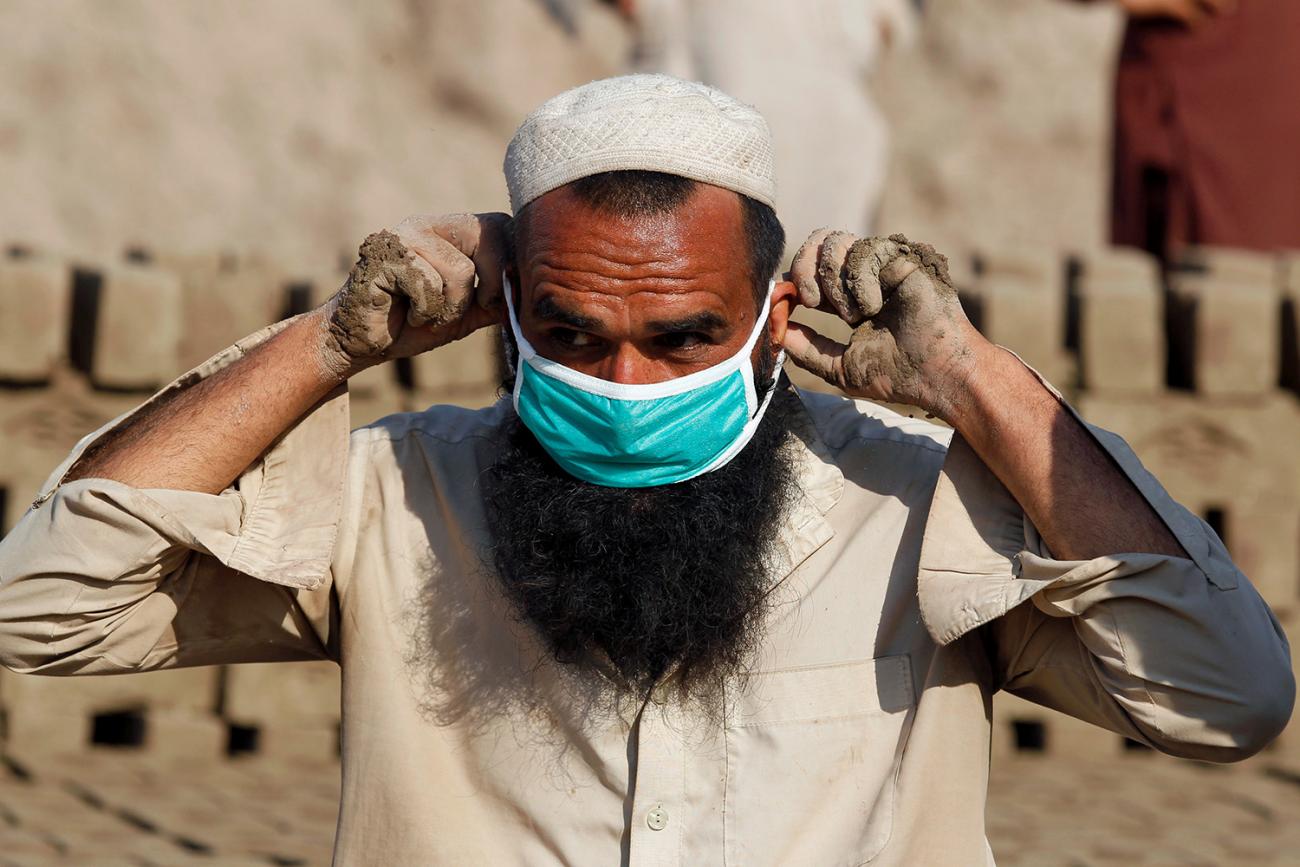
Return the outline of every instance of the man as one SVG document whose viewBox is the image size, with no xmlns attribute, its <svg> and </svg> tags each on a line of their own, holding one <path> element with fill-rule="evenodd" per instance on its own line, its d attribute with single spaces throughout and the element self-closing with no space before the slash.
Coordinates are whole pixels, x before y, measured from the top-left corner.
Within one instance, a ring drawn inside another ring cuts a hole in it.
<svg viewBox="0 0 1300 867">
<path fill-rule="evenodd" d="M 1119 0 L 1129 16 L 1116 76 L 1112 233 L 1114 243 L 1141 247 L 1170 261 L 1188 244 L 1217 245 L 1269 251 L 1300 246 L 1300 111 L 1296 110 L 1294 83 L 1300 75 L 1300 57 L 1294 49 L 1300 37 L 1300 4 L 1285 0 Z"/>
<path fill-rule="evenodd" d="M 518 130 L 504 162 L 514 214 L 415 218 L 367 239 L 347 284 L 326 306 L 236 344 L 79 448 L 0 548 L 0 660 L 19 671 L 84 675 L 186 665 L 314 658 L 337 659 L 343 674 L 342 796 L 337 864 L 991 864 L 983 827 L 992 693 L 1005 688 L 1177 755 L 1227 762 L 1260 750 L 1287 722 L 1294 696 L 1287 644 L 1274 618 L 1210 529 L 1172 501 L 1115 436 L 1087 428 L 1017 357 L 985 341 L 963 317 L 942 258 L 924 244 L 819 231 L 798 252 L 788 280 L 770 281 L 782 249 L 766 125 L 755 111 L 708 87 L 661 76 L 632 76 L 587 84 L 543 104 Z M 507 324 L 513 360 L 512 397 L 483 412 L 438 406 L 347 433 L 346 377 L 380 360 L 417 354 L 495 322 Z M 781 375 L 782 351 L 855 397 L 914 404 L 953 424 L 957 435 L 861 401 L 794 391 Z M 798 304 L 834 312 L 856 327 L 846 347 L 789 321 Z"/>
</svg>

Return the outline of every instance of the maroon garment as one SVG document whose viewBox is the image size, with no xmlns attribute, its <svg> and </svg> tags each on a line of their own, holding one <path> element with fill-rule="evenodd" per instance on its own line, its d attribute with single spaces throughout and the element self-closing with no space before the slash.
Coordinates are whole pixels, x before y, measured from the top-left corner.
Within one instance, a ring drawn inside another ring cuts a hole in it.
<svg viewBox="0 0 1300 867">
<path fill-rule="evenodd" d="M 1112 237 L 1116 244 L 1135 245 L 1166 257 L 1185 244 L 1213 244 L 1265 250 L 1300 247 L 1300 0 L 1241 0 L 1237 10 L 1194 30 L 1175 23 L 1130 20 L 1122 45 L 1117 78 Z"/>
</svg>

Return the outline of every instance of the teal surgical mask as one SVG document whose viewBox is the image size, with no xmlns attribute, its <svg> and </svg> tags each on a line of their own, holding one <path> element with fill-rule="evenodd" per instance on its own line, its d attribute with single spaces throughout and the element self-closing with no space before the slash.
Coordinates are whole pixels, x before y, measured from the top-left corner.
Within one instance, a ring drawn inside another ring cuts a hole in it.
<svg viewBox="0 0 1300 867">
<path fill-rule="evenodd" d="M 585 374 L 539 356 L 520 331 L 508 278 L 504 293 L 519 355 L 512 398 L 518 415 L 548 453 L 567 473 L 593 484 L 623 488 L 646 487 L 681 482 L 724 466 L 746 446 L 760 423 L 775 390 L 770 388 L 760 405 L 755 385 L 750 353 L 767 325 L 774 280 L 771 284 L 752 333 L 738 353 L 716 365 L 679 378 L 651 384 L 620 384 Z M 785 356 L 782 352 L 775 367 L 778 373 Z"/>
</svg>

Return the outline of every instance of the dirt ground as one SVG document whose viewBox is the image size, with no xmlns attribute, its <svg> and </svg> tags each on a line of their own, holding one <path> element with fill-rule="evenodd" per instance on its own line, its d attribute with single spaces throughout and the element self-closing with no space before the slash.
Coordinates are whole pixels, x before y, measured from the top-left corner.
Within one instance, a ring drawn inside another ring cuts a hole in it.
<svg viewBox="0 0 1300 867">
<path fill-rule="evenodd" d="M 101 749 L 64 757 L 9 756 L 0 761 L 0 865 L 97 865 L 328 865 L 339 789 L 336 763 L 296 764 L 256 759 L 192 764 L 163 763 L 137 753 Z M 1106 867 L 1122 865 L 1163 865 L 1167 867 L 1237 867 L 1241 865 L 1300 865 L 1300 777 L 1265 761 L 1230 767 L 1203 765 L 1146 754 L 1104 761 L 1014 757 L 995 766 L 992 777 L 987 829 L 1001 867 Z"/>
</svg>

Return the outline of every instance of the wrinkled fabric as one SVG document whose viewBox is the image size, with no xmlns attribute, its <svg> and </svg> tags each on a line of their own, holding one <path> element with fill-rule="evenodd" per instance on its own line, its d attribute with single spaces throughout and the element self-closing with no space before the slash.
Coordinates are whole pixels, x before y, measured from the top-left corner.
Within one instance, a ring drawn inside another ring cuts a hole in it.
<svg viewBox="0 0 1300 867">
<path fill-rule="evenodd" d="M 134 489 L 101 479 L 58 483 L 77 453 L 52 477 L 47 493 L 0 544 L 0 661 L 16 670 L 49 674 L 111 673 L 188 665 L 303 659 L 335 659 L 342 675 L 342 796 L 336 848 L 337 864 L 792 864 L 967 865 L 992 863 L 984 831 L 992 695 L 1002 688 L 1176 755 L 1230 761 L 1257 751 L 1285 725 L 1294 697 L 1287 644 L 1273 615 L 1206 525 L 1174 503 L 1116 436 L 1093 433 L 1172 530 L 1192 559 L 1120 552 L 1082 562 L 1054 560 L 1015 502 L 964 442 L 938 427 L 865 403 L 806 392 L 795 432 L 800 495 L 781 530 L 772 569 L 778 577 L 764 637 L 747 680 L 730 685 L 725 715 L 703 713 L 656 691 L 644 700 L 609 703 L 579 674 L 548 659 L 541 638 L 513 614 L 484 561 L 490 547 L 479 480 L 499 449 L 508 401 L 478 412 L 446 406 L 391 417 L 348 435 L 345 392 L 326 399 L 220 495 Z M 183 388 L 241 355 L 263 332 L 177 381 Z"/>
</svg>

